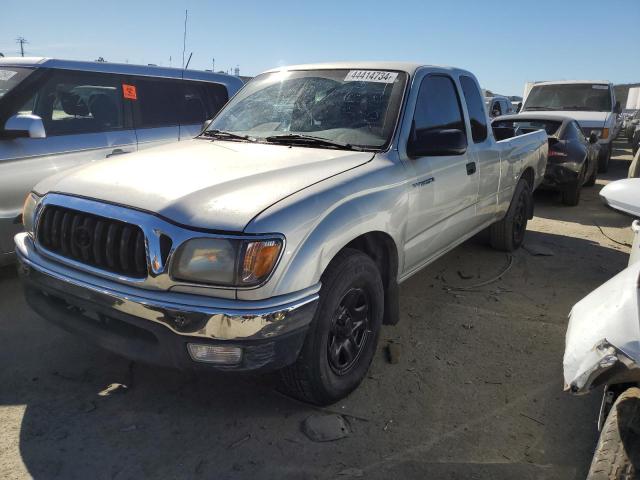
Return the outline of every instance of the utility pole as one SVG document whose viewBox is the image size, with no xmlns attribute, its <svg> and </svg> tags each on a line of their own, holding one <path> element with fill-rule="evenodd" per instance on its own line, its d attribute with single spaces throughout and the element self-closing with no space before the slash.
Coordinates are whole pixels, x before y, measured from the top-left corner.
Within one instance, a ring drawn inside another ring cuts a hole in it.
<svg viewBox="0 0 640 480">
<path fill-rule="evenodd" d="M 24 45 L 28 43 L 29 43 L 24 37 L 20 36 L 16 39 L 16 43 L 20 44 L 20 47 L 21 57 L 24 57 Z"/>
<path fill-rule="evenodd" d="M 216 73 L 215 72 L 215 58 L 212 58 L 212 72 Z"/>
</svg>

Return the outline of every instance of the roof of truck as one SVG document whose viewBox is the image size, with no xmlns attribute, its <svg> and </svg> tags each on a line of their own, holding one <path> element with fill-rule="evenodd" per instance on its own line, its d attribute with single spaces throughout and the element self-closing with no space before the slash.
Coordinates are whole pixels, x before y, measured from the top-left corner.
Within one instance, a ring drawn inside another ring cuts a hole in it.
<svg viewBox="0 0 640 480">
<path fill-rule="evenodd" d="M 532 86 L 546 85 L 555 84 L 605 84 L 609 85 L 612 83 L 607 80 L 561 80 L 557 81 L 552 81 L 532 82 Z"/>
<path fill-rule="evenodd" d="M 178 68 L 174 68 L 158 66 L 128 64 L 105 62 L 85 61 L 67 60 L 42 57 L 5 57 L 0 59 L 0 67 L 7 66 L 62 69 L 67 70 L 77 70 L 93 72 L 156 77 L 195 80 L 219 83 L 238 88 L 243 85 L 242 80 L 237 77 L 230 75 L 197 70 L 185 70 Z"/>
<path fill-rule="evenodd" d="M 266 72 L 274 72 L 290 70 L 311 70 L 334 69 L 357 70 L 383 70 L 402 71 L 412 75 L 420 68 L 425 67 L 429 67 L 447 70 L 454 72 L 471 74 L 469 71 L 449 66 L 429 65 L 419 63 L 411 62 L 383 61 L 343 61 L 338 62 L 307 64 L 284 66 L 271 69 Z"/>
</svg>

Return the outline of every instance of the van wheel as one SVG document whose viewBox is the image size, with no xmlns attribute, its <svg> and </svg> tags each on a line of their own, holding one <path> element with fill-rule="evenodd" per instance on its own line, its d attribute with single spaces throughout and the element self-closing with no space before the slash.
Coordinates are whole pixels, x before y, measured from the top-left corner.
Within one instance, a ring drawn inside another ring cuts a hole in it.
<svg viewBox="0 0 640 480">
<path fill-rule="evenodd" d="M 613 405 L 603 426 L 590 468 L 587 480 L 624 480 L 636 478 L 640 471 L 640 388 L 633 387 L 626 390 L 619 396 Z"/>
<path fill-rule="evenodd" d="M 520 247 L 524 239 L 526 228 L 530 213 L 533 200 L 531 190 L 527 180 L 521 178 L 516 186 L 512 200 L 506 215 L 502 220 L 494 224 L 490 228 L 490 242 L 492 247 L 498 250 L 507 251 L 513 251 Z"/>
<path fill-rule="evenodd" d="M 300 400 L 319 405 L 329 405 L 345 397 L 359 385 L 365 376 L 375 353 L 384 310 L 384 294 L 382 280 L 377 266 L 369 256 L 355 249 L 345 249 L 332 260 L 322 277 L 319 304 L 298 358 L 295 363 L 279 371 L 284 392 Z"/>
</svg>

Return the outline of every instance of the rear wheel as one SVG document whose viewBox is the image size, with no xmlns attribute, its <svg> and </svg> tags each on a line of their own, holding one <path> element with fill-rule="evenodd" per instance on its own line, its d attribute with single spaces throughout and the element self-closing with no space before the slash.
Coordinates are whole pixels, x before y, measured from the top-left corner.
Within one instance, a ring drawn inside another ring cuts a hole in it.
<svg viewBox="0 0 640 480">
<path fill-rule="evenodd" d="M 578 176 L 575 182 L 570 184 L 566 186 L 562 192 L 562 201 L 564 205 L 571 206 L 576 206 L 579 204 L 582 186 L 584 181 L 585 171 L 586 164 Z"/>
<path fill-rule="evenodd" d="M 601 151 L 599 159 L 598 172 L 601 173 L 606 173 L 608 170 L 610 161 L 611 153 L 611 149 L 608 145 L 604 153 Z"/>
<path fill-rule="evenodd" d="M 371 258 L 358 250 L 345 249 L 332 261 L 323 275 L 319 304 L 298 359 L 280 372 L 285 393 L 304 401 L 320 405 L 332 404 L 346 396 L 360 384 L 367 372 L 374 355 L 382 322 L 384 290 L 378 268 Z"/>
<path fill-rule="evenodd" d="M 619 396 L 611 409 L 603 426 L 588 475 L 587 480 L 634 480 L 640 472 L 640 388 L 633 387 L 626 390 Z"/>
<path fill-rule="evenodd" d="M 513 251 L 520 247 L 523 241 L 533 200 L 531 190 L 528 182 L 522 177 L 516 186 L 512 200 L 506 215 L 502 220 L 494 224 L 490 228 L 490 242 L 493 248 L 504 251 Z"/>
</svg>

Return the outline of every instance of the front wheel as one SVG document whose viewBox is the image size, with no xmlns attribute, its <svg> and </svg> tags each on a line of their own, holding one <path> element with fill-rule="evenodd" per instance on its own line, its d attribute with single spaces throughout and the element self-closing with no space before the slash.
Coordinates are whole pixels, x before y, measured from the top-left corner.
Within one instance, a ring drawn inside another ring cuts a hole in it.
<svg viewBox="0 0 640 480">
<path fill-rule="evenodd" d="M 294 364 L 281 370 L 280 375 L 285 393 L 304 401 L 319 405 L 329 405 L 345 397 L 361 383 L 367 372 L 374 355 L 382 322 L 384 293 L 381 277 L 377 266 L 369 256 L 357 250 L 345 249 L 336 256 L 327 268 L 321 279 L 322 285 L 318 307 L 299 356 Z"/>
<path fill-rule="evenodd" d="M 640 472 L 640 388 L 633 387 L 626 390 L 615 401 L 603 426 L 588 475 L 587 480 L 628 480 L 635 479 Z"/>
<path fill-rule="evenodd" d="M 512 200 L 506 215 L 502 220 L 494 224 L 490 228 L 490 235 L 492 247 L 498 250 L 507 251 L 513 251 L 520 247 L 523 242 L 533 200 L 531 190 L 528 182 L 522 177 L 516 186 Z"/>
</svg>

